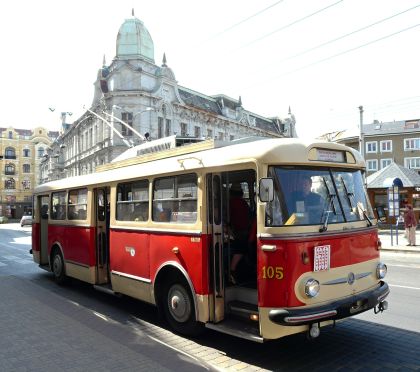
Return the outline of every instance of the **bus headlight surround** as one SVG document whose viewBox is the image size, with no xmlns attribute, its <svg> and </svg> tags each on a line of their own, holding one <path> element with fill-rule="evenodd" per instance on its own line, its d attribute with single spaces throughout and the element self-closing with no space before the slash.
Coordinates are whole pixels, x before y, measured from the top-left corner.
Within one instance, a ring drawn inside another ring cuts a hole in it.
<svg viewBox="0 0 420 372">
<path fill-rule="evenodd" d="M 384 263 L 380 262 L 379 262 L 376 269 L 376 274 L 378 279 L 382 279 L 386 276 L 387 272 L 387 267 Z"/>
<path fill-rule="evenodd" d="M 306 281 L 304 289 L 307 297 L 312 298 L 316 297 L 318 294 L 320 289 L 320 285 L 318 281 L 315 279 L 311 278 Z"/>
</svg>

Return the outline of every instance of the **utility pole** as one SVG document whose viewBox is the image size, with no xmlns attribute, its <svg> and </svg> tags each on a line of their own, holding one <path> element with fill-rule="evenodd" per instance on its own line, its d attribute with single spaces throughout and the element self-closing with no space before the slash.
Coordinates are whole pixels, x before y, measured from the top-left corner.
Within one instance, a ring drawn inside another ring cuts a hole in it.
<svg viewBox="0 0 420 372">
<path fill-rule="evenodd" d="M 363 159 L 364 157 L 364 148 L 363 129 L 363 106 L 359 106 L 360 118 L 359 131 L 360 129 L 359 136 L 359 151 Z"/>
</svg>

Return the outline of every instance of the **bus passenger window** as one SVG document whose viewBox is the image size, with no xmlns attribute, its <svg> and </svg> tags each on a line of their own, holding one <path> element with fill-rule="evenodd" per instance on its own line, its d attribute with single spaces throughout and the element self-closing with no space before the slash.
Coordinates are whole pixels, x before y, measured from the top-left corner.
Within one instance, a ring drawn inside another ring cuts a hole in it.
<svg viewBox="0 0 420 372">
<path fill-rule="evenodd" d="M 64 191 L 60 192 L 52 193 L 51 200 L 52 208 L 51 219 L 56 220 L 65 220 L 66 218 L 66 193 L 67 192 Z"/>
<path fill-rule="evenodd" d="M 87 189 L 85 188 L 83 189 L 73 190 L 69 191 L 68 204 L 68 220 L 86 220 L 87 214 Z"/>
<path fill-rule="evenodd" d="M 195 223 L 197 219 L 197 174 L 186 174 L 184 175 L 156 179 L 154 183 L 153 200 L 153 213 L 152 220 L 158 222 L 183 223 Z"/>
<path fill-rule="evenodd" d="M 132 221 L 137 222 L 148 221 L 149 199 L 149 180 L 140 180 L 142 181 L 137 181 L 119 184 L 117 187 L 117 198 L 116 219 L 120 221 Z"/>
</svg>

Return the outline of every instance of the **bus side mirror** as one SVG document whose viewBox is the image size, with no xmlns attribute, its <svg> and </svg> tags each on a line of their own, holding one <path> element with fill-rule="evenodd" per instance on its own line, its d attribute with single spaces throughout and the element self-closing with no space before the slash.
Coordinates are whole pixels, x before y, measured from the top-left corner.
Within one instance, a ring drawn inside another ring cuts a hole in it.
<svg viewBox="0 0 420 372">
<path fill-rule="evenodd" d="M 378 220 L 381 222 L 385 222 L 386 220 L 386 214 L 383 206 L 378 206 L 377 205 L 376 210 L 378 216 Z"/>
<path fill-rule="evenodd" d="M 273 179 L 271 178 L 261 178 L 259 182 L 259 197 L 260 201 L 265 202 L 271 202 L 274 198 L 274 186 Z"/>
</svg>

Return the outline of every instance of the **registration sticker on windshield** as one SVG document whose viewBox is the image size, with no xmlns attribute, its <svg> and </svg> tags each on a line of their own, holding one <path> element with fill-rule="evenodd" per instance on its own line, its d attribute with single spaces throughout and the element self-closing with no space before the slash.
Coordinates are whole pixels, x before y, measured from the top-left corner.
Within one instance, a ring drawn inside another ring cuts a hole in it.
<svg viewBox="0 0 420 372">
<path fill-rule="evenodd" d="M 330 245 L 326 245 L 322 246 L 318 246 L 314 247 L 314 270 L 315 272 L 329 270 L 330 268 Z"/>
</svg>

